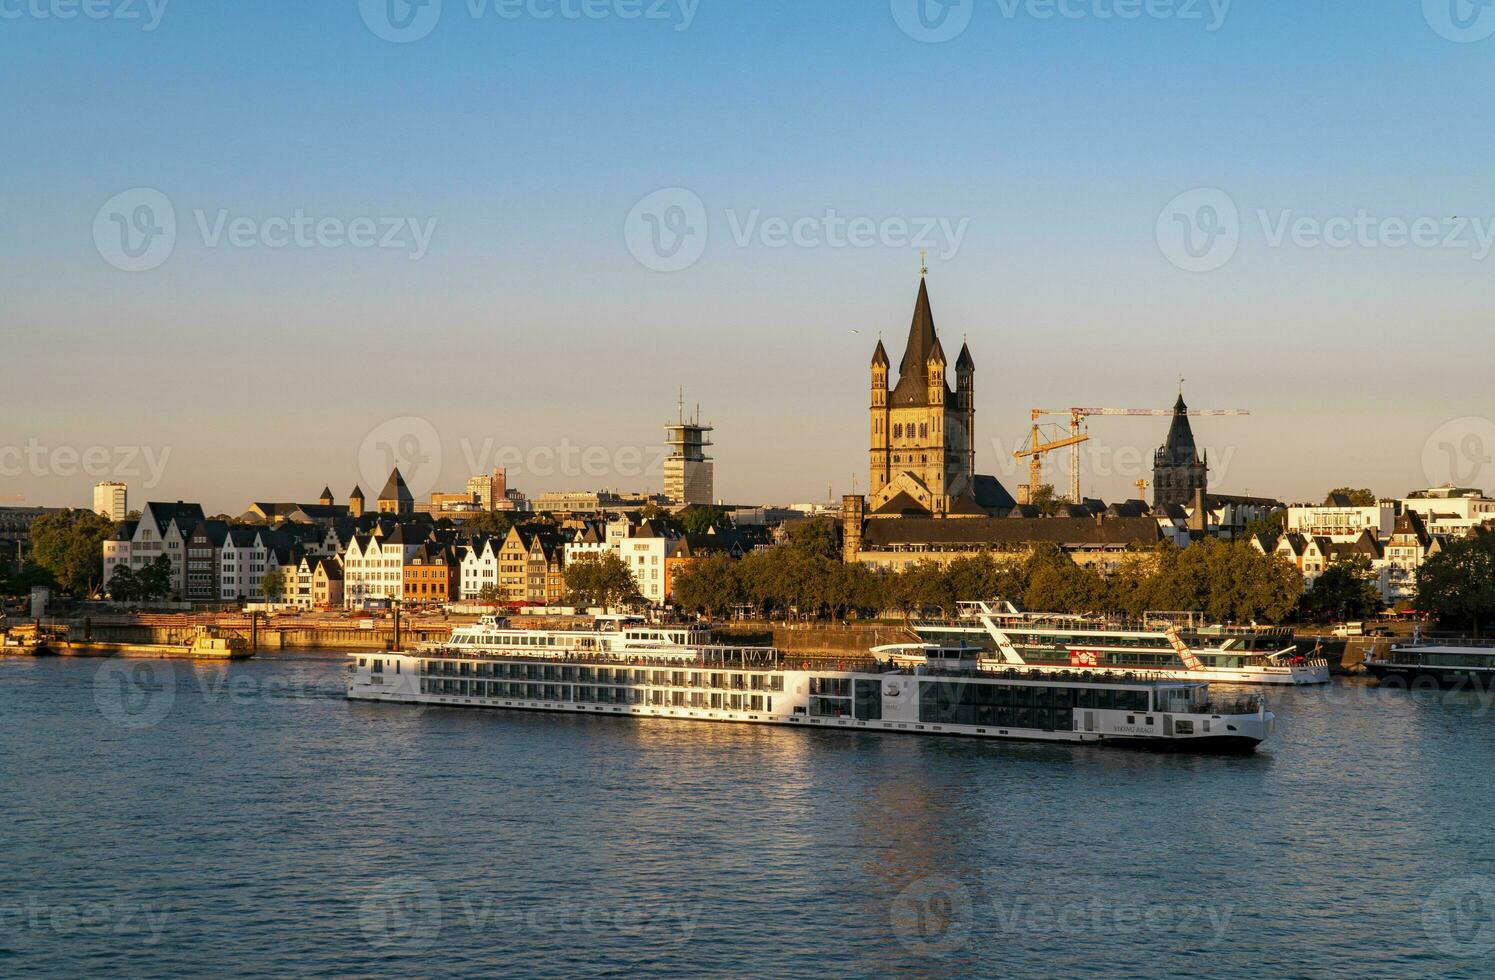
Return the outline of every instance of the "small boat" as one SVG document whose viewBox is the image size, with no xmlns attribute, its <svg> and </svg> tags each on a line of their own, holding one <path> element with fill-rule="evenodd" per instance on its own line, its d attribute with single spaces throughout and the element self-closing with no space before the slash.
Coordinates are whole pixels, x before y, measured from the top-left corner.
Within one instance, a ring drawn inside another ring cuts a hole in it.
<svg viewBox="0 0 1495 980">
<path fill-rule="evenodd" d="M 221 630 L 211 626 L 199 626 L 190 646 L 190 653 L 193 658 L 212 659 L 244 659 L 253 655 L 246 640 L 238 634 Z"/>
</svg>

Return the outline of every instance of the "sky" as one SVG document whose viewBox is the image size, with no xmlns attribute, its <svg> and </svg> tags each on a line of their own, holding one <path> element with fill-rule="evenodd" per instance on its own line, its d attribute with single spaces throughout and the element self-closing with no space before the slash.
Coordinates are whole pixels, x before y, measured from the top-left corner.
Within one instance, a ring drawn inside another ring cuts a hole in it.
<svg viewBox="0 0 1495 980">
<path fill-rule="evenodd" d="M 1308 501 L 1341 484 L 1393 495 L 1444 481 L 1495 489 L 1494 329 L 1495 9 L 1461 0 L 955 0 L 781 2 L 692 0 L 267 0 L 246 4 L 148 0 L 0 0 L 0 174 L 0 503 L 86 507 L 99 479 L 129 482 L 132 501 L 198 499 L 212 512 L 374 486 L 398 459 L 416 492 L 459 488 L 473 471 L 504 464 L 520 490 L 660 489 L 659 447 L 680 391 L 714 428 L 718 496 L 737 503 L 819 501 L 866 486 L 868 364 L 878 336 L 901 355 L 925 250 L 935 322 L 949 352 L 968 340 L 976 362 L 978 468 L 1015 487 L 1025 472 L 1012 458 L 1034 407 L 1168 408 L 1180 388 L 1198 409 L 1250 409 L 1251 416 L 1195 420 L 1217 490 Z M 1134 496 L 1167 419 L 1095 419 L 1082 465 L 1084 492 L 1111 500 Z"/>
</svg>

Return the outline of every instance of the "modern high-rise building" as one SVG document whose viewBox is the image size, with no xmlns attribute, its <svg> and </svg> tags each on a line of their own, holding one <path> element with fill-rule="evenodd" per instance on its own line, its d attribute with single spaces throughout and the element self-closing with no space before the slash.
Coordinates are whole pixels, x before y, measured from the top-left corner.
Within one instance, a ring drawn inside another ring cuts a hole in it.
<svg viewBox="0 0 1495 980">
<path fill-rule="evenodd" d="M 698 406 L 694 416 L 688 419 L 684 414 L 683 392 L 678 408 L 677 423 L 666 425 L 667 441 L 671 451 L 664 463 L 664 496 L 674 504 L 687 506 L 708 505 L 714 501 L 714 471 L 712 459 L 705 454 L 705 449 L 711 446 L 710 433 L 714 430 L 711 426 L 701 424 Z"/>
<path fill-rule="evenodd" d="M 101 482 L 93 488 L 93 510 L 103 516 L 114 521 L 123 521 L 128 513 L 127 497 L 128 489 L 126 484 L 118 482 Z"/>
<path fill-rule="evenodd" d="M 471 477 L 467 482 L 466 488 L 468 494 L 472 495 L 476 504 L 483 510 L 508 509 L 507 499 L 506 472 L 505 468 L 495 468 L 490 475 L 479 475 Z"/>
</svg>

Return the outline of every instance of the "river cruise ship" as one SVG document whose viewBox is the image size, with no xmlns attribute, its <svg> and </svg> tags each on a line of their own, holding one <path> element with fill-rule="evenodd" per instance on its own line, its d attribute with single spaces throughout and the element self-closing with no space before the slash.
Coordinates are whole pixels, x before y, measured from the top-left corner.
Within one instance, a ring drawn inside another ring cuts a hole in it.
<svg viewBox="0 0 1495 980">
<path fill-rule="evenodd" d="M 1390 679 L 1412 682 L 1422 679 L 1428 679 L 1444 686 L 1489 688 L 1495 685 L 1495 641 L 1462 639 L 1424 639 L 1415 634 L 1410 644 L 1394 646 L 1385 654 L 1369 654 L 1363 662 L 1368 672 L 1382 681 Z"/>
<path fill-rule="evenodd" d="M 1274 731 L 1275 719 L 1260 697 L 1218 697 L 1203 683 L 1077 672 L 1061 674 L 1015 669 L 982 671 L 969 649 L 923 650 L 919 664 L 903 665 L 886 656 L 819 666 L 793 661 L 771 648 L 656 643 L 636 637 L 620 647 L 577 646 L 578 631 L 523 630 L 529 637 L 496 636 L 491 623 L 476 643 L 471 629 L 455 630 L 451 642 L 406 653 L 353 654 L 347 696 L 351 700 L 578 713 L 619 717 L 749 723 L 821 728 L 1157 748 L 1201 752 L 1250 752 Z M 676 629 L 620 625 L 623 632 Z"/>
<path fill-rule="evenodd" d="M 1041 672 L 1145 672 L 1152 677 L 1231 684 L 1311 685 L 1329 683 L 1329 665 L 1325 659 L 1299 655 L 1290 630 L 1273 628 L 1237 628 L 1180 622 L 1181 614 L 1151 614 L 1140 623 L 1121 624 L 1084 616 L 1019 612 L 1010 602 L 959 602 L 956 618 L 915 621 L 914 630 L 927 642 L 942 646 L 961 645 L 978 648 L 981 667 L 989 669 L 1024 668 Z"/>
</svg>

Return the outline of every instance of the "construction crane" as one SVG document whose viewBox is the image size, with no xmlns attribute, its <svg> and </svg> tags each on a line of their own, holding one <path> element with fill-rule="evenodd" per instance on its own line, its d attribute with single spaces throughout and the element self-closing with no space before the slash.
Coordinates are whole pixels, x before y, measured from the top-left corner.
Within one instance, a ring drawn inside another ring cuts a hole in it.
<svg viewBox="0 0 1495 980">
<path fill-rule="evenodd" d="M 1074 407 L 1066 409 L 1052 409 L 1036 408 L 1031 411 L 1032 429 L 1028 444 L 1014 453 L 1015 459 L 1029 459 L 1028 500 L 1042 483 L 1042 458 L 1045 453 L 1068 447 L 1071 452 L 1071 475 L 1070 502 L 1079 503 L 1081 499 L 1079 468 L 1079 446 L 1089 440 L 1087 419 L 1091 417 L 1159 417 L 1175 415 L 1174 409 L 1138 409 Z M 1224 410 L 1186 410 L 1184 414 L 1190 417 L 1238 417 L 1251 415 L 1248 409 L 1228 409 Z M 1044 431 L 1043 417 L 1066 416 L 1070 419 L 1067 435 L 1061 426 L 1048 422 L 1048 435 Z M 1145 489 L 1145 481 L 1138 481 L 1139 489 Z"/>
</svg>

